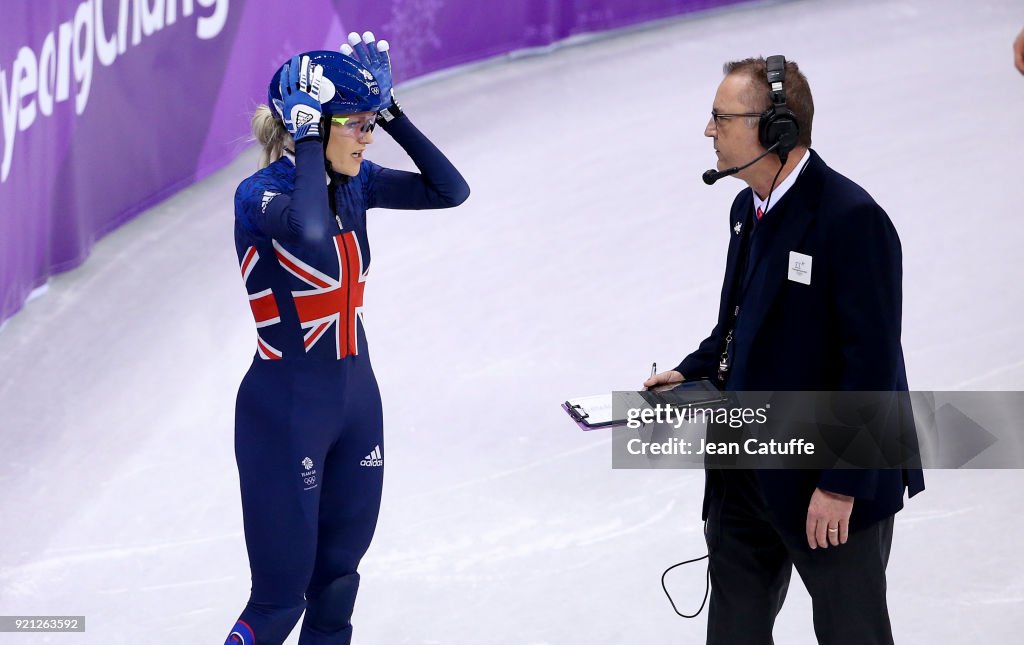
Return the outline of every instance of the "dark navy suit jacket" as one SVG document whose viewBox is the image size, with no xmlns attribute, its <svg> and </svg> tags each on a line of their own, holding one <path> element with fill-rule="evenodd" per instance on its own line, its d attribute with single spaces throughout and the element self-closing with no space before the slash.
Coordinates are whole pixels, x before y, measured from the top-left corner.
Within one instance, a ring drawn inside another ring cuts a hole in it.
<svg viewBox="0 0 1024 645">
<path fill-rule="evenodd" d="M 688 378 L 717 378 L 719 360 L 736 304 L 741 308 L 735 323 L 731 365 L 725 387 L 733 391 L 906 391 L 908 387 L 901 344 L 902 264 L 900 240 L 888 216 L 860 186 L 828 167 L 813 150 L 795 183 L 754 227 L 752 190 L 744 188 L 733 202 L 730 217 L 730 244 L 717 324 L 707 339 L 675 369 Z M 901 510 L 906 488 L 912 496 L 925 488 L 921 469 L 896 470 L 837 469 L 833 470 L 757 470 L 768 508 L 784 523 L 802 532 L 810 497 L 815 487 L 855 497 L 851 528 L 860 528 Z M 789 279 L 790 251 L 812 257 L 809 286 Z M 719 472 L 708 470 L 703 516 L 707 519 L 708 501 L 721 484 Z M 751 235 L 745 270 L 742 251 L 745 235 Z"/>
</svg>

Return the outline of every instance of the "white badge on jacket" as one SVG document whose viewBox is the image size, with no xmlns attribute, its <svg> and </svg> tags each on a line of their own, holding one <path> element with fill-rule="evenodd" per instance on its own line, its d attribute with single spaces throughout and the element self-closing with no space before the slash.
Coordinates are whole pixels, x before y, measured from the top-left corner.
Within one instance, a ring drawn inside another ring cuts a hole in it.
<svg viewBox="0 0 1024 645">
<path fill-rule="evenodd" d="M 789 253 L 789 262 L 788 279 L 792 281 L 807 285 L 811 285 L 812 256 L 792 251 Z"/>
</svg>

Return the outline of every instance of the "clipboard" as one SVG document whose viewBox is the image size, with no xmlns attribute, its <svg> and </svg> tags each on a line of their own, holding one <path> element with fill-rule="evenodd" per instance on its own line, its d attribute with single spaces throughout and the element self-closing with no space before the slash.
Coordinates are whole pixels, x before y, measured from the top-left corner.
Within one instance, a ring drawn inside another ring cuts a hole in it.
<svg viewBox="0 0 1024 645">
<path fill-rule="evenodd" d="M 621 410 L 652 408 L 657 405 L 669 405 L 675 407 L 691 407 L 697 405 L 708 405 L 726 401 L 727 397 L 709 379 L 698 379 L 659 387 L 652 390 L 619 393 Z M 615 418 L 613 407 L 614 394 L 606 394 L 568 399 L 560 405 L 582 430 L 586 431 L 627 425 L 627 418 Z"/>
<path fill-rule="evenodd" d="M 562 407 L 577 424 L 581 430 L 587 431 L 607 427 L 612 427 L 626 424 L 626 419 L 617 420 L 613 419 L 613 398 L 612 394 L 606 394 L 570 399 L 563 402 Z"/>
</svg>

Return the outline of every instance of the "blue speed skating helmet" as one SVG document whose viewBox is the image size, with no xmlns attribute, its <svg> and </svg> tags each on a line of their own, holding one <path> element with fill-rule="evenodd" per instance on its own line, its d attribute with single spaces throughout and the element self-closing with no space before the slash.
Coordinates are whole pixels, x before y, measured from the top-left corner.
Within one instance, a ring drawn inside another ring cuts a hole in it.
<svg viewBox="0 0 1024 645">
<path fill-rule="evenodd" d="M 299 54 L 310 57 L 310 65 L 320 65 L 324 69 L 320 90 L 323 117 L 361 112 L 376 112 L 384 107 L 389 98 L 385 96 L 373 74 L 356 59 L 339 52 L 319 50 Z M 268 104 L 273 112 L 279 119 L 284 120 L 282 96 L 280 90 L 280 79 L 283 63 L 273 75 L 268 88 Z"/>
</svg>

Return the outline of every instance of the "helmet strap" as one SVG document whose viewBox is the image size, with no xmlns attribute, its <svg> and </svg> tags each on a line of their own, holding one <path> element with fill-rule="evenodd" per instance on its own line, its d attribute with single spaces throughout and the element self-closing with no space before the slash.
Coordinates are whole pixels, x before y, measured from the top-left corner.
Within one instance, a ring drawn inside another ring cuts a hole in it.
<svg viewBox="0 0 1024 645">
<path fill-rule="evenodd" d="M 332 128 L 331 127 L 331 122 L 329 117 L 325 115 L 321 117 L 320 124 L 320 130 L 322 138 L 322 142 L 325 158 L 325 162 L 329 168 L 329 161 L 326 161 L 326 154 Z"/>
</svg>

